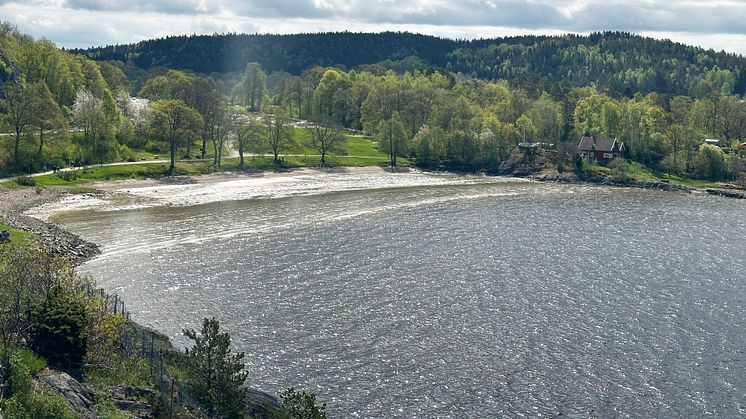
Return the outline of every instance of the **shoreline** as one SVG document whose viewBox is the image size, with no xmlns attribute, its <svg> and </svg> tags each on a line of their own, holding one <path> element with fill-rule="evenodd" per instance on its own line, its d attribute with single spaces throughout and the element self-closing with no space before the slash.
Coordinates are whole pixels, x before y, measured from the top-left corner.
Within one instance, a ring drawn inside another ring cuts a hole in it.
<svg viewBox="0 0 746 419">
<path fill-rule="evenodd" d="M 238 180 L 289 178 L 303 176 L 317 176 L 327 174 L 347 174 L 412 173 L 442 175 L 480 175 L 499 178 L 511 178 L 534 182 L 575 185 L 618 187 L 702 194 L 706 194 L 733 199 L 746 199 L 746 191 L 737 189 L 715 188 L 701 188 L 678 185 L 656 180 L 642 181 L 633 180 L 622 182 L 600 177 L 581 179 L 572 173 L 564 174 L 553 173 L 547 174 L 509 174 L 499 175 L 418 169 L 409 167 L 404 167 L 393 170 L 387 167 L 377 166 L 351 167 L 339 166 L 327 168 L 317 168 L 303 167 L 280 172 L 275 171 L 243 172 L 230 171 L 193 176 L 178 176 L 174 177 L 118 180 L 94 182 L 87 185 L 94 195 L 121 192 L 126 192 L 131 189 L 178 185 L 207 185 Z M 45 247 L 53 253 L 65 257 L 77 267 L 102 253 L 98 244 L 86 241 L 77 235 L 62 228 L 53 223 L 24 213 L 30 209 L 53 203 L 76 193 L 66 191 L 64 186 L 57 189 L 9 189 L 0 185 L 0 220 L 12 227 L 35 234 L 41 238 L 41 246 Z"/>
<path fill-rule="evenodd" d="M 45 204 L 58 201 L 63 196 L 68 194 L 64 192 L 42 190 L 38 192 L 33 189 L 8 189 L 0 186 L 0 221 L 10 226 L 33 234 L 39 237 L 40 241 L 38 245 L 56 255 L 68 260 L 76 267 L 88 261 L 101 254 L 101 249 L 97 244 L 84 240 L 79 236 L 60 227 L 55 224 L 24 214 L 28 209 Z"/>
<path fill-rule="evenodd" d="M 126 192 L 131 189 L 178 185 L 207 185 L 238 180 L 289 178 L 303 176 L 317 176 L 327 174 L 345 174 L 412 173 L 442 175 L 480 175 L 499 178 L 511 178 L 534 182 L 575 185 L 618 187 L 702 194 L 706 194 L 733 199 L 746 199 L 746 191 L 737 189 L 719 188 L 702 188 L 679 185 L 657 180 L 641 181 L 633 180 L 622 182 L 600 177 L 581 179 L 572 173 L 562 174 L 555 173 L 511 174 L 500 175 L 432 170 L 425 170 L 409 167 L 404 167 L 393 170 L 387 167 L 377 166 L 352 167 L 339 166 L 327 168 L 317 168 L 303 167 L 280 172 L 275 171 L 243 172 L 228 171 L 194 176 L 178 176 L 174 177 L 118 180 L 94 182 L 87 185 L 93 192 L 88 193 L 94 195 L 121 192 Z M 12 227 L 35 234 L 41 238 L 41 245 L 52 252 L 69 260 L 77 267 L 102 253 L 98 244 L 89 242 L 51 222 L 25 214 L 29 209 L 56 202 L 67 196 L 78 194 L 66 191 L 64 186 L 57 189 L 9 189 L 0 185 L 0 220 Z"/>
</svg>

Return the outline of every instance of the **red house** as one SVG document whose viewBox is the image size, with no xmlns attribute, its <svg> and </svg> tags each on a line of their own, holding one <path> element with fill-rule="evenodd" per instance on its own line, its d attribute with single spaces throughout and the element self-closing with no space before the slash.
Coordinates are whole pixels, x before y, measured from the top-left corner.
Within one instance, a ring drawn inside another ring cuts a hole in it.
<svg viewBox="0 0 746 419">
<path fill-rule="evenodd" d="M 578 148 L 580 154 L 590 159 L 594 159 L 599 162 L 608 162 L 619 156 L 623 156 L 626 150 L 624 144 L 615 138 L 600 138 L 593 136 L 585 136 L 581 138 Z"/>
</svg>

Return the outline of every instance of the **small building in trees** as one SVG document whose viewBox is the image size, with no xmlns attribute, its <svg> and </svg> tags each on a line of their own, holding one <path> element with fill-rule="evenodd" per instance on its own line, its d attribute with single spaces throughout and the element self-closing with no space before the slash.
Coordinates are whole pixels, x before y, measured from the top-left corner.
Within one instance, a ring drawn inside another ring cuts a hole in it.
<svg viewBox="0 0 746 419">
<path fill-rule="evenodd" d="M 583 156 L 597 161 L 606 164 L 617 157 L 623 156 L 626 151 L 625 144 L 614 138 L 601 138 L 594 136 L 585 136 L 582 137 L 578 146 L 578 152 Z"/>
</svg>

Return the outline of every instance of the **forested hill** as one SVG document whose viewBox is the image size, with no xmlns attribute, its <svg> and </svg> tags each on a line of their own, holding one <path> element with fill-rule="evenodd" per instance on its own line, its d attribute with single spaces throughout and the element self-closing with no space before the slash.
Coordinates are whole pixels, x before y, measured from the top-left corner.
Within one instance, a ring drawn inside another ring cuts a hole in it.
<svg viewBox="0 0 746 419">
<path fill-rule="evenodd" d="M 697 96 L 720 78 L 727 78 L 733 82 L 724 84 L 723 94 L 743 94 L 746 89 L 746 58 L 739 55 L 713 51 L 664 40 L 658 40 L 621 32 L 594 33 L 588 36 L 571 35 L 557 36 L 528 36 L 459 41 L 409 33 L 384 32 L 375 34 L 342 32 L 335 33 L 280 35 L 227 34 L 182 36 L 143 41 L 136 44 L 73 51 L 101 61 L 111 60 L 127 62 L 143 69 L 162 67 L 190 70 L 200 73 L 223 73 L 243 70 L 248 62 L 259 62 L 267 72 L 284 71 L 296 74 L 314 66 L 338 66 L 350 69 L 361 65 L 381 63 L 386 67 L 401 71 L 433 66 L 481 79 L 506 79 L 521 85 L 538 85 L 565 82 L 578 86 L 594 85 L 602 89 L 626 94 L 655 92 Z"/>
<path fill-rule="evenodd" d="M 136 44 L 98 48 L 78 52 L 96 60 L 110 60 L 130 62 L 143 69 L 160 66 L 171 68 L 186 69 L 202 73 L 222 73 L 243 70 L 248 62 L 259 62 L 266 71 L 285 71 L 295 74 L 314 66 L 330 66 L 341 65 L 350 68 L 365 64 L 371 64 L 389 59 L 396 60 L 411 56 L 416 56 L 435 66 L 446 66 L 448 54 L 460 45 L 457 41 L 417 34 L 388 32 L 372 34 L 340 32 L 284 35 L 231 34 L 179 36 L 143 41 Z"/>
</svg>

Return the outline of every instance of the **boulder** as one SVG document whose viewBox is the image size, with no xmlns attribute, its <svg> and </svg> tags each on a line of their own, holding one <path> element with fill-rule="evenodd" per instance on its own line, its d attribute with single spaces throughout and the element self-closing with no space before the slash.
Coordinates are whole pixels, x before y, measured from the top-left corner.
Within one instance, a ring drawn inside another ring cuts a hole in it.
<svg viewBox="0 0 746 419">
<path fill-rule="evenodd" d="M 70 405 L 75 410 L 80 413 L 86 418 L 97 418 L 96 414 L 95 397 L 93 392 L 74 378 L 68 374 L 63 372 L 46 368 L 38 374 L 37 380 L 50 388 L 62 396 Z"/>
<path fill-rule="evenodd" d="M 246 412 L 248 413 L 250 417 L 260 419 L 274 417 L 275 412 L 282 409 L 282 405 L 278 398 L 268 393 L 255 389 L 248 388 L 246 392 L 245 403 Z"/>
<path fill-rule="evenodd" d="M 132 417 L 142 419 L 149 419 L 154 417 L 153 402 L 157 394 L 154 391 L 146 388 L 127 386 L 118 386 L 111 389 L 111 395 L 113 403 L 118 409 L 126 411 L 131 414 Z"/>
</svg>

